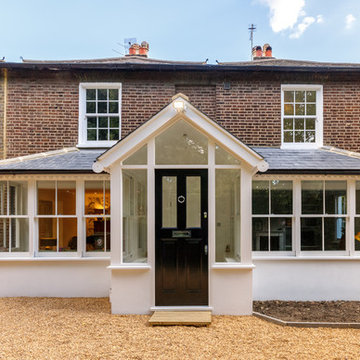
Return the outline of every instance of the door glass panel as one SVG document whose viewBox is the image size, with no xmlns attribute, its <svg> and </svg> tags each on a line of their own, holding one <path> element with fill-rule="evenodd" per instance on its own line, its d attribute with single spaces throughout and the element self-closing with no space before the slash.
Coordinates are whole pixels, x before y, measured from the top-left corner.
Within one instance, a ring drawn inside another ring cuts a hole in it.
<svg viewBox="0 0 360 360">
<path fill-rule="evenodd" d="M 187 176 L 186 179 L 186 227 L 189 228 L 201 227 L 201 178 L 198 176 Z"/>
<path fill-rule="evenodd" d="M 126 159 L 123 162 L 124 165 L 146 165 L 147 163 L 147 145 L 145 145 L 137 151 L 131 155 Z"/>
<path fill-rule="evenodd" d="M 162 179 L 162 227 L 166 228 L 167 227 L 177 227 L 177 178 L 174 176 L 163 176 Z"/>
<path fill-rule="evenodd" d="M 155 138 L 155 148 L 156 164 L 207 164 L 208 160 L 208 142 L 207 137 L 202 134 L 185 121 L 181 120 L 172 125 L 171 127 Z"/>
<path fill-rule="evenodd" d="M 215 146 L 215 164 L 220 165 L 240 165 L 240 161 L 234 157 L 229 153 L 216 144 Z"/>
</svg>

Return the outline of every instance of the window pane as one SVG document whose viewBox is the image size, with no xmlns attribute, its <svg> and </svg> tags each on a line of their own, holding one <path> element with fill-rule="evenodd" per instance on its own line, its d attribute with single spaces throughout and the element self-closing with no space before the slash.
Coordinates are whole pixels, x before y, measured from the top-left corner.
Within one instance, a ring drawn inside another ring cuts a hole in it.
<svg viewBox="0 0 360 360">
<path fill-rule="evenodd" d="M 271 186 L 271 214 L 292 214 L 292 181 L 283 181 L 273 180 L 270 182 Z"/>
<path fill-rule="evenodd" d="M 62 215 L 76 215 L 76 181 L 57 181 L 57 214 Z"/>
<path fill-rule="evenodd" d="M 315 251 L 322 250 L 322 218 L 301 218 L 301 251 Z"/>
<path fill-rule="evenodd" d="M 10 229 L 9 219 L 3 219 L 0 219 L 0 252 L 9 252 L 9 227 Z"/>
<path fill-rule="evenodd" d="M 294 91 L 284 91 L 284 102 L 294 102 Z"/>
<path fill-rule="evenodd" d="M 94 218 L 86 218 L 86 252 L 99 251 L 104 251 L 105 241 L 105 222 L 103 217 L 98 217 Z"/>
<path fill-rule="evenodd" d="M 95 113 L 96 111 L 96 103 L 94 102 L 87 102 L 86 105 L 86 113 Z"/>
<path fill-rule="evenodd" d="M 110 182 L 109 180 L 105 180 L 104 182 L 105 190 L 105 213 L 106 215 L 110 215 L 110 203 L 111 199 L 110 194 Z"/>
<path fill-rule="evenodd" d="M 356 181 L 356 214 L 360 214 L 360 181 Z"/>
<path fill-rule="evenodd" d="M 85 215 L 100 214 L 104 214 L 104 201 L 103 196 L 104 192 L 103 185 L 103 181 L 85 181 Z"/>
<path fill-rule="evenodd" d="M 134 190 L 126 193 L 123 187 L 123 260 L 125 263 L 134 262 L 147 262 L 147 170 L 123 170 L 123 182 L 130 179 L 133 182 Z"/>
<path fill-rule="evenodd" d="M 301 119 L 295 119 L 295 130 L 304 130 L 304 118 L 299 118 Z"/>
<path fill-rule="evenodd" d="M 109 140 L 111 141 L 115 141 L 119 140 L 119 130 L 117 129 L 110 129 L 109 132 Z"/>
<path fill-rule="evenodd" d="M 269 249 L 269 239 L 268 222 L 268 218 L 253 218 L 252 221 L 252 235 L 253 251 L 268 251 Z"/>
<path fill-rule="evenodd" d="M 305 104 L 296 104 L 295 107 L 295 115 L 305 115 Z"/>
<path fill-rule="evenodd" d="M 358 217 L 356 217 L 355 220 L 355 235 L 354 239 L 355 243 L 355 249 L 356 251 L 360 251 L 360 218 Z M 0 249 L 1 247 L 1 238 L 0 240 Z"/>
<path fill-rule="evenodd" d="M 309 102 L 316 102 L 316 91 L 306 91 L 306 101 Z"/>
<path fill-rule="evenodd" d="M 125 165 L 146 165 L 147 163 L 147 145 L 145 145 L 137 151 L 124 160 L 123 163 Z"/>
<path fill-rule="evenodd" d="M 95 117 L 88 117 L 87 120 L 87 127 L 90 128 L 96 128 L 97 126 L 97 118 Z"/>
<path fill-rule="evenodd" d="M 98 102 L 97 105 L 97 109 L 98 107 L 97 112 L 100 113 L 107 113 L 108 111 L 108 103 L 106 102 Z"/>
<path fill-rule="evenodd" d="M 39 251 L 46 251 L 57 252 L 57 218 L 38 218 L 39 244 Z"/>
<path fill-rule="evenodd" d="M 108 126 L 108 117 L 102 117 L 104 116 L 98 118 L 99 128 L 106 128 L 107 130 Z"/>
<path fill-rule="evenodd" d="M 97 89 L 98 99 L 99 100 L 107 100 L 107 91 L 109 90 L 105 89 Z"/>
<path fill-rule="evenodd" d="M 177 227 L 177 178 L 170 176 L 163 176 L 162 179 L 162 227 L 167 228 L 173 228 Z"/>
<path fill-rule="evenodd" d="M 119 117 L 112 117 L 114 116 L 110 117 L 110 128 L 119 128 Z"/>
<path fill-rule="evenodd" d="M 295 102 L 305 102 L 305 91 L 295 91 Z"/>
<path fill-rule="evenodd" d="M 104 141 L 108 140 L 108 130 L 106 129 L 99 129 L 98 132 L 98 140 L 100 140 Z"/>
<path fill-rule="evenodd" d="M 306 107 L 306 115 L 316 115 L 316 104 L 307 104 Z"/>
<path fill-rule="evenodd" d="M 73 252 L 77 251 L 77 219 L 75 218 L 59 218 L 59 251 L 61 252 L 65 252 L 65 251 L 69 252 L 73 251 Z"/>
<path fill-rule="evenodd" d="M 253 181 L 252 186 L 252 213 L 255 214 L 269 214 L 269 182 L 267 181 Z"/>
<path fill-rule="evenodd" d="M 346 214 L 346 191 L 347 185 L 346 181 L 325 181 L 325 214 Z"/>
<path fill-rule="evenodd" d="M 292 104 L 284 104 L 284 115 L 294 115 L 294 105 Z"/>
<path fill-rule="evenodd" d="M 284 142 L 287 143 L 293 142 L 293 140 L 294 132 L 292 131 L 285 131 L 284 134 Z"/>
<path fill-rule="evenodd" d="M 292 251 L 292 218 L 270 218 L 270 251 Z"/>
<path fill-rule="evenodd" d="M 109 89 L 109 100 L 117 100 L 119 99 L 119 95 L 118 94 L 119 90 L 117 89 Z"/>
<path fill-rule="evenodd" d="M 232 155 L 220 147 L 221 146 L 216 145 L 215 148 L 215 164 L 224 165 L 240 165 L 240 160 L 237 159 Z"/>
<path fill-rule="evenodd" d="M 316 138 L 315 137 L 315 131 L 306 131 L 305 134 L 305 141 L 308 142 L 315 142 Z"/>
<path fill-rule="evenodd" d="M 201 227 L 201 178 L 198 176 L 187 176 L 186 179 L 186 227 L 190 228 Z"/>
<path fill-rule="evenodd" d="M 118 107 L 118 103 L 116 102 L 110 102 L 109 105 L 109 113 L 118 113 L 119 111 Z"/>
<path fill-rule="evenodd" d="M 87 140 L 91 141 L 96 140 L 97 140 L 97 130 L 87 130 Z"/>
<path fill-rule="evenodd" d="M 302 131 L 295 131 L 295 141 L 296 143 L 300 142 L 304 142 L 304 132 Z"/>
<path fill-rule="evenodd" d="M 240 170 L 220 169 L 216 169 L 216 221 L 216 262 L 240 262 Z"/>
<path fill-rule="evenodd" d="M 315 130 L 315 119 L 313 118 L 307 118 L 306 121 L 306 129 L 309 130 Z"/>
<path fill-rule="evenodd" d="M 185 121 L 181 120 L 177 122 L 164 132 L 155 138 L 155 142 L 156 164 L 207 164 L 208 160 L 208 141 L 206 137 Z"/>
<path fill-rule="evenodd" d="M 323 181 L 301 181 L 302 191 L 302 214 L 323 214 Z"/>
<path fill-rule="evenodd" d="M 294 123 L 292 118 L 288 119 L 290 118 L 285 118 L 284 121 L 284 130 L 293 130 L 293 127 Z"/>
<path fill-rule="evenodd" d="M 324 242 L 325 250 L 345 250 L 345 237 L 346 225 L 345 218 L 324 218 Z"/>
<path fill-rule="evenodd" d="M 27 189 L 27 182 L 15 181 L 9 181 L 9 215 L 27 215 L 28 211 L 28 205 L 27 200 L 28 196 Z"/>
<path fill-rule="evenodd" d="M 7 181 L 0 181 L 0 215 L 8 215 L 7 209 L 8 193 L 8 185 Z"/>
<path fill-rule="evenodd" d="M 94 89 L 86 89 L 86 100 L 95 100 L 96 98 L 96 90 Z"/>
<path fill-rule="evenodd" d="M 111 249 L 111 222 L 109 218 L 105 218 L 105 235 L 106 251 L 110 251 Z"/>
<path fill-rule="evenodd" d="M 38 192 L 37 190 L 38 198 L 38 214 L 41 215 L 55 215 L 55 181 L 38 181 L 37 184 Z"/>
</svg>

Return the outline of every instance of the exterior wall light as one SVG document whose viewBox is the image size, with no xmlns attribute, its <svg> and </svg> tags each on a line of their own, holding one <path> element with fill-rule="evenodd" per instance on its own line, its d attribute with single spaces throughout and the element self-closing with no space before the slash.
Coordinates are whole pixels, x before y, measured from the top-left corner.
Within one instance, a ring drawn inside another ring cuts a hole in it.
<svg viewBox="0 0 360 360">
<path fill-rule="evenodd" d="M 176 111 L 179 112 L 184 112 L 185 108 L 185 103 L 181 100 L 177 100 L 173 102 L 173 106 Z"/>
</svg>

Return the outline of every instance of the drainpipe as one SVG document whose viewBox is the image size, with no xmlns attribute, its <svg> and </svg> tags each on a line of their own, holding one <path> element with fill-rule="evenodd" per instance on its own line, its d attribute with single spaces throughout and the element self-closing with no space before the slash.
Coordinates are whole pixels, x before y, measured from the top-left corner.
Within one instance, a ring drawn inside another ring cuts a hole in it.
<svg viewBox="0 0 360 360">
<path fill-rule="evenodd" d="M 6 147 L 7 139 L 7 97 L 8 77 L 8 70 L 6 69 L 4 69 L 4 81 L 3 85 L 4 87 L 4 91 L 3 95 L 4 97 L 3 120 L 3 158 L 6 159 L 7 155 L 7 145 Z"/>
</svg>

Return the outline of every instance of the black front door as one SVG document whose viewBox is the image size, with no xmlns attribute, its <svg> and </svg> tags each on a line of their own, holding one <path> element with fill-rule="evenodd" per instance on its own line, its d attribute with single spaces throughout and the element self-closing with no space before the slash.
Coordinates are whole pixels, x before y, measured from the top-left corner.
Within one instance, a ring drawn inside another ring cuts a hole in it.
<svg viewBox="0 0 360 360">
<path fill-rule="evenodd" d="M 155 170 L 155 195 L 156 207 L 155 211 L 156 237 L 155 245 L 156 257 L 156 295 L 155 302 L 156 306 L 208 305 L 208 221 L 207 217 L 208 207 L 208 199 L 207 170 Z"/>
</svg>

